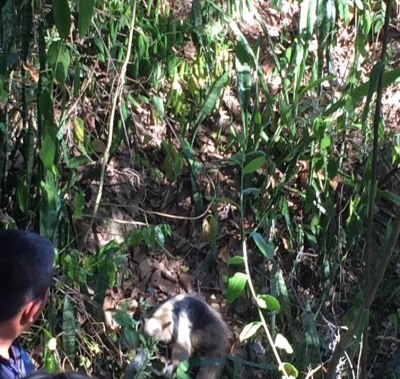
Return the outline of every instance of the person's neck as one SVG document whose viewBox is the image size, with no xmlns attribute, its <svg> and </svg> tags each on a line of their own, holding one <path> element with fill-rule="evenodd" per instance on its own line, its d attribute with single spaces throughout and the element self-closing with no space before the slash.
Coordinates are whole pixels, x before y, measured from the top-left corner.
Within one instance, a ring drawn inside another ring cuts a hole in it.
<svg viewBox="0 0 400 379">
<path fill-rule="evenodd" d="M 14 326 L 12 322 L 3 322 L 5 323 L 0 323 L 0 356 L 6 359 L 10 359 L 9 353 L 10 347 L 13 342 L 17 337 L 18 335 L 15 331 L 15 330 Z"/>
</svg>

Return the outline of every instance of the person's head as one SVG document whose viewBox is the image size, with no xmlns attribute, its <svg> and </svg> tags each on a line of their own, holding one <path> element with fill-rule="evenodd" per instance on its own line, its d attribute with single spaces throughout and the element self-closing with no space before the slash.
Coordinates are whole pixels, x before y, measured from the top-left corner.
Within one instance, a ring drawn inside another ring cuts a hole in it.
<svg viewBox="0 0 400 379">
<path fill-rule="evenodd" d="M 48 373 L 44 371 L 36 371 L 32 373 L 25 377 L 25 379 L 87 379 L 92 378 L 86 374 L 87 373 L 70 371 L 57 373 L 54 374 Z"/>
<path fill-rule="evenodd" d="M 52 243 L 47 239 L 37 234 L 31 232 L 15 229 L 6 230 L 2 229 L 0 232 L 0 324 L 10 322 L 17 318 L 18 326 L 23 330 L 30 326 L 36 319 L 45 305 L 48 290 L 51 285 L 53 276 L 53 264 L 55 252 Z"/>
</svg>

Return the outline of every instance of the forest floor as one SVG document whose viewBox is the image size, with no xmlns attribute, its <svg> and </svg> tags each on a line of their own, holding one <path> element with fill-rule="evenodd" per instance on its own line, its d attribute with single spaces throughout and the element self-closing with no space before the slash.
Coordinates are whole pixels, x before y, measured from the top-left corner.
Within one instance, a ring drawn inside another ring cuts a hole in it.
<svg viewBox="0 0 400 379">
<path fill-rule="evenodd" d="M 217 203 L 210 201 L 218 190 L 218 197 L 239 200 L 238 174 L 234 169 L 214 170 L 219 159 L 225 156 L 225 151 L 215 137 L 216 127 L 209 124 L 199 125 L 198 138 L 202 143 L 195 151 L 198 160 L 204 163 L 207 173 L 198 179 L 208 205 L 207 212 L 215 215 L 218 220 L 217 245 L 213 250 L 210 245 L 211 226 L 207 217 L 195 217 L 189 171 L 182 175 L 178 185 L 159 179 L 155 174 L 156 167 L 163 171 L 164 157 L 159 147 L 164 136 L 170 133 L 174 126 L 172 119 L 157 123 L 149 115 L 146 108 L 134 115 L 136 132 L 133 145 L 121 147 L 108 166 L 102 202 L 91 235 L 81 248 L 93 251 L 113 240 L 122 241 L 126 232 L 147 223 L 152 224 L 168 223 L 171 229 L 171 236 L 165 241 L 165 249 L 132 248 L 123 272 L 131 272 L 129 278 L 121 275 L 121 285 L 109 290 L 105 302 L 105 308 L 118 303 L 123 299 L 129 299 L 134 315 L 141 299 L 145 298 L 147 303 L 154 304 L 169 295 L 184 292 L 198 292 L 222 312 L 234 334 L 232 354 L 247 361 L 265 362 L 265 349 L 261 338 L 253 340 L 251 346 L 247 343 L 238 343 L 237 338 L 244 325 L 253 320 L 252 301 L 244 297 L 230 306 L 225 303 L 226 278 L 234 273 L 237 268 L 226 265 L 231 256 L 242 254 L 238 210 L 230 203 L 221 201 Z M 357 31 L 351 21 L 348 26 L 342 24 L 336 37 L 337 43 L 332 49 L 333 72 L 337 79 L 325 89 L 325 97 L 335 96 L 344 87 L 350 65 L 354 58 L 354 42 Z M 255 0 L 254 4 L 263 18 L 272 37 L 278 36 L 283 26 L 295 36 L 298 30 L 299 8 L 297 2 L 283 1 L 282 11 L 275 11 L 266 0 Z M 272 93 L 280 88 L 280 77 L 271 75 L 274 67 L 270 52 L 262 31 L 250 12 L 241 24 L 242 30 L 248 39 L 262 40 L 260 60 Z M 294 309 L 304 309 L 307 297 L 313 305 L 314 297 L 318 295 L 319 273 L 310 271 L 309 265 L 305 262 L 300 282 L 287 284 Z M 385 132 L 389 135 L 400 131 L 400 90 L 396 83 L 385 89 L 383 100 L 383 117 L 385 121 Z M 287 233 L 283 225 L 277 225 L 280 241 L 275 254 L 286 279 L 290 277 L 294 262 L 302 254 L 292 250 L 286 237 Z M 269 282 L 264 278 L 270 267 L 253 247 L 249 245 L 249 255 L 254 278 L 264 293 L 268 293 Z M 342 287 L 333 291 L 341 298 L 359 280 L 362 264 L 353 260 L 343 274 Z M 369 76 L 373 61 L 379 56 L 381 47 L 381 36 L 376 34 L 376 41 L 371 41 L 369 59 L 360 63 L 361 77 L 360 82 L 366 81 Z M 391 51 L 389 66 L 398 68 L 400 60 L 400 18 L 392 19 L 398 23 L 392 25 L 393 37 L 390 41 Z M 392 340 L 400 342 L 383 323 L 381 330 L 377 331 L 377 338 L 382 339 L 380 353 L 389 356 L 395 353 Z M 357 154 L 351 154 L 351 150 L 368 149 L 362 143 L 356 130 L 352 129 L 348 133 L 349 170 L 357 165 Z M 174 1 L 172 5 L 177 18 L 186 16 L 191 9 L 191 3 Z M 381 176 L 393 169 L 389 153 L 380 157 Z M 87 179 L 86 187 L 90 201 L 94 200 L 98 184 L 96 180 Z M 224 100 L 239 107 L 234 88 L 225 91 Z M 263 370 L 251 369 L 241 377 L 263 378 L 268 376 Z M 400 177 L 395 175 L 389 185 L 392 191 L 400 195 Z M 227 125 L 231 123 L 230 115 L 222 109 L 216 122 Z M 310 99 L 310 112 L 318 114 L 319 104 Z M 342 317 L 344 310 L 339 307 L 336 315 L 324 314 L 332 320 Z M 250 212 L 246 217 L 247 228 L 253 227 L 254 217 Z M 228 129 L 221 139 L 227 146 L 232 137 Z M 386 215 L 395 212 L 384 204 L 380 210 Z M 137 152 L 142 160 L 132 165 L 132 157 Z M 299 174 L 293 185 L 303 180 Z M 185 54 L 190 54 L 190 44 L 187 48 Z M 80 229 L 84 232 L 86 224 L 82 224 Z M 312 260 L 316 253 L 309 251 Z"/>
</svg>

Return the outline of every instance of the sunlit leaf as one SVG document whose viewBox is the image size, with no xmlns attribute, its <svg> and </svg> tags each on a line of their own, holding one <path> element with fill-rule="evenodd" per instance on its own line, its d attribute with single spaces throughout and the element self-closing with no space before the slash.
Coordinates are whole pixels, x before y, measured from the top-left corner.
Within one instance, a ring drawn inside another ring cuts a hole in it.
<svg viewBox="0 0 400 379">
<path fill-rule="evenodd" d="M 291 379 L 291 377 L 296 378 L 298 377 L 299 373 L 295 366 L 288 362 L 283 363 L 283 365 L 286 372 L 289 376 Z M 279 370 L 282 371 L 283 371 L 281 366 L 280 368 L 279 366 Z"/>
<path fill-rule="evenodd" d="M 242 342 L 252 337 L 258 330 L 262 325 L 262 323 L 258 321 L 255 321 L 250 323 L 245 326 L 240 334 L 239 338 L 240 342 Z"/>
<path fill-rule="evenodd" d="M 244 258 L 241 256 L 237 256 L 239 255 L 235 256 L 234 256 L 229 259 L 228 258 L 227 264 L 230 265 L 237 265 L 244 264 Z"/>
<path fill-rule="evenodd" d="M 261 156 L 254 159 L 245 166 L 243 170 L 243 175 L 248 174 L 254 172 L 260 168 L 262 167 L 266 160 L 266 158 L 265 156 Z"/>
<path fill-rule="evenodd" d="M 280 304 L 279 302 L 274 296 L 266 294 L 267 295 L 258 295 L 257 298 L 257 303 L 261 309 L 267 309 L 273 311 L 279 311 L 280 309 Z"/>
<path fill-rule="evenodd" d="M 84 133 L 85 129 L 84 128 L 84 124 L 83 120 L 79 117 L 75 117 L 73 120 L 74 127 L 73 131 L 75 142 L 80 143 L 84 142 Z"/>
<path fill-rule="evenodd" d="M 49 169 L 50 169 L 54 162 L 55 155 L 55 151 L 56 147 L 54 142 L 50 135 L 46 134 L 39 153 L 39 156 L 42 161 L 44 166 Z"/>
<path fill-rule="evenodd" d="M 243 291 L 247 283 L 247 277 L 244 273 L 236 272 L 233 277 L 229 278 L 227 286 L 227 293 L 226 297 L 228 303 L 232 303 L 234 300 L 238 298 Z"/>
</svg>

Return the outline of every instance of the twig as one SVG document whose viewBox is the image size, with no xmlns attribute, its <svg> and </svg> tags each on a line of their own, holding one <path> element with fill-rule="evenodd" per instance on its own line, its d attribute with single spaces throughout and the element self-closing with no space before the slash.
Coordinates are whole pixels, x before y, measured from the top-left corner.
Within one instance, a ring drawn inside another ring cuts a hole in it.
<svg viewBox="0 0 400 379">
<path fill-rule="evenodd" d="M 132 47 L 133 45 L 133 37 L 136 14 L 136 10 L 137 0 L 133 0 L 133 6 L 127 48 L 127 53 L 120 72 L 116 89 L 113 97 L 112 108 L 110 114 L 107 145 L 105 150 L 101 168 L 98 191 L 93 211 L 93 216 L 95 217 L 97 214 L 102 195 L 104 184 L 105 173 L 110 153 L 113 137 L 114 122 L 117 105 L 122 95 L 124 86 L 127 67 L 130 61 Z M 90 221 L 84 241 L 85 244 L 92 229 L 94 218 Z"/>
</svg>

